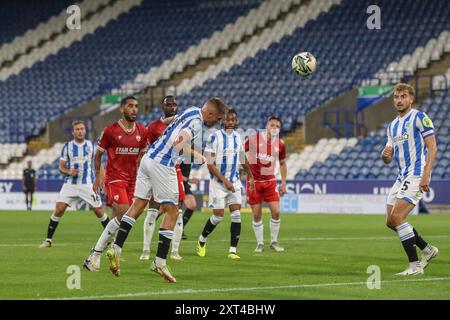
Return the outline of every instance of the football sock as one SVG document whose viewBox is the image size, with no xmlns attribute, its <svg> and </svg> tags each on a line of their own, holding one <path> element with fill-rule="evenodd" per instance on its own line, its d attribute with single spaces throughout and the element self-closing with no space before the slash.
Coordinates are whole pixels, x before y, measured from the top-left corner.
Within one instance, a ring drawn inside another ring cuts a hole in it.
<svg viewBox="0 0 450 320">
<path fill-rule="evenodd" d="M 240 237 L 241 227 L 241 218 L 240 211 L 238 210 L 234 210 L 236 211 L 231 212 L 231 220 L 230 233 L 231 237 L 230 242 L 230 252 L 232 252 L 236 253 L 236 248 Z M 234 248 L 234 250 L 231 249 Z"/>
<path fill-rule="evenodd" d="M 278 237 L 280 226 L 280 219 L 276 220 L 275 220 L 271 218 L 270 221 L 270 229 L 271 243 L 277 242 L 278 241 Z"/>
<path fill-rule="evenodd" d="M 194 211 L 190 209 L 186 208 L 183 215 L 183 226 L 186 226 L 192 216 L 192 215 Z"/>
<path fill-rule="evenodd" d="M 118 247 L 123 248 L 124 243 L 126 240 L 130 231 L 135 223 L 135 219 L 129 216 L 125 215 L 122 218 L 115 242 L 114 243 L 115 246 L 120 246 Z"/>
<path fill-rule="evenodd" d="M 156 255 L 156 261 L 157 265 L 162 266 L 160 265 L 165 265 L 165 262 L 170 246 L 173 236 L 173 231 L 160 228 L 159 233 L 159 238 L 158 247 Z"/>
<path fill-rule="evenodd" d="M 156 209 L 151 208 L 149 209 L 148 209 L 146 217 L 144 221 L 144 231 L 143 250 L 146 251 L 150 251 L 150 246 L 153 235 L 154 232 L 156 219 L 158 215 L 158 210 Z"/>
<path fill-rule="evenodd" d="M 172 250 L 172 252 L 180 250 L 179 249 L 183 231 L 183 219 L 182 210 L 179 210 L 179 214 L 177 220 L 173 233 Z"/>
<path fill-rule="evenodd" d="M 56 217 L 53 213 L 50 219 L 48 227 L 47 238 L 46 240 L 51 242 L 52 240 L 53 235 L 59 223 L 60 217 Z"/>
<path fill-rule="evenodd" d="M 417 246 L 422 250 L 424 250 L 428 245 L 428 244 L 418 233 L 414 227 L 413 226 L 413 231 L 414 233 Z"/>
<path fill-rule="evenodd" d="M 219 217 L 214 215 L 212 215 L 207 221 L 202 232 L 201 237 L 202 238 L 199 238 L 200 245 L 202 245 L 203 246 L 206 241 L 206 239 L 208 236 L 223 219 L 223 217 Z"/>
<path fill-rule="evenodd" d="M 95 251 L 99 252 L 103 252 L 103 251 L 107 245 L 112 239 L 119 228 L 120 224 L 117 218 L 112 218 L 109 222 L 104 229 L 94 248 Z"/>
<path fill-rule="evenodd" d="M 408 257 L 408 259 L 410 263 L 418 261 L 418 257 L 416 249 L 416 241 L 412 226 L 408 223 L 404 223 L 404 224 L 397 226 L 396 229 L 405 251 Z"/>
<path fill-rule="evenodd" d="M 108 216 L 105 214 L 100 218 L 98 218 L 101 223 L 104 229 L 105 227 L 106 229 L 106 227 L 109 222 L 110 221 Z"/>
<path fill-rule="evenodd" d="M 262 244 L 264 243 L 263 238 L 263 221 L 261 220 L 262 221 L 258 222 L 253 221 L 253 228 L 255 235 L 255 239 L 256 237 L 257 244 Z"/>
</svg>

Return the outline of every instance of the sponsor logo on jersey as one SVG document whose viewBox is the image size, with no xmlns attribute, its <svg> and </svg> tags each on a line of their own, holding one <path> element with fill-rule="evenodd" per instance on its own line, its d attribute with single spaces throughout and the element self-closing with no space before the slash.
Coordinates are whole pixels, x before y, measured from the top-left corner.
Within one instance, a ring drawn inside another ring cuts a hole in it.
<svg viewBox="0 0 450 320">
<path fill-rule="evenodd" d="M 267 161 L 269 162 L 274 161 L 274 157 L 263 153 L 258 153 L 257 155 L 257 159 L 258 158 L 262 160 Z"/>
<path fill-rule="evenodd" d="M 395 144 L 398 144 L 408 140 L 409 136 L 406 132 L 405 134 L 398 136 L 394 137 L 393 141 L 394 141 Z"/>
<path fill-rule="evenodd" d="M 433 124 L 430 118 L 429 117 L 425 117 L 422 121 L 424 126 L 428 128 L 433 128 Z"/>
<path fill-rule="evenodd" d="M 116 150 L 115 154 L 120 154 L 137 155 L 139 153 L 140 149 L 141 148 L 133 147 L 117 147 Z"/>
</svg>

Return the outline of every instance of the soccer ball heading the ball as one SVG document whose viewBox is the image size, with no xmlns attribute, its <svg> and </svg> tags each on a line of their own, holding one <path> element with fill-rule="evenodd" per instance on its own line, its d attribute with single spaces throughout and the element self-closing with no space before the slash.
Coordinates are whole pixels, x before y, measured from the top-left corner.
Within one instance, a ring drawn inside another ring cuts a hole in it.
<svg viewBox="0 0 450 320">
<path fill-rule="evenodd" d="M 308 76 L 314 72 L 316 68 L 316 60 L 314 56 L 310 53 L 308 52 L 303 52 L 296 54 L 292 59 L 292 70 L 296 73 L 304 77 Z"/>
</svg>

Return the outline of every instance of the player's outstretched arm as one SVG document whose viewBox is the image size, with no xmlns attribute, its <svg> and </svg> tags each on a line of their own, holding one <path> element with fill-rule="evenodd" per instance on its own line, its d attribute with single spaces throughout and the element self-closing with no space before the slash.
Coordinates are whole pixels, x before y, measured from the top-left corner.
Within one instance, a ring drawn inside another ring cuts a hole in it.
<svg viewBox="0 0 450 320">
<path fill-rule="evenodd" d="M 394 150 L 392 146 L 386 146 L 383 150 L 381 156 L 381 158 L 385 164 L 389 164 L 393 159 Z"/>
<path fill-rule="evenodd" d="M 427 148 L 426 164 L 424 168 L 424 170 L 420 184 L 420 187 L 423 192 L 429 192 L 430 190 L 429 188 L 431 173 L 434 166 L 436 157 L 437 149 L 437 145 L 436 140 L 434 135 L 431 135 L 424 139 L 424 142 Z"/>
</svg>

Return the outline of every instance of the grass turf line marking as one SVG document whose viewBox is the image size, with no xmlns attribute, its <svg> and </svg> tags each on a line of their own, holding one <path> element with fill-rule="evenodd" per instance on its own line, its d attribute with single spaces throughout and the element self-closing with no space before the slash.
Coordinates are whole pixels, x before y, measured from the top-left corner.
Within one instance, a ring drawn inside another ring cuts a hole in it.
<svg viewBox="0 0 450 320">
<path fill-rule="evenodd" d="M 350 286 L 362 285 L 366 286 L 368 282 L 364 281 L 362 282 L 353 282 L 331 283 L 306 284 L 300 285 L 271 286 L 259 287 L 228 288 L 202 289 L 193 290 L 195 289 L 174 290 L 154 292 L 147 292 L 129 293 L 109 295 L 88 296 L 57 298 L 42 298 L 38 300 L 82 300 L 123 298 L 130 298 L 150 296 L 184 294 L 208 293 L 225 292 L 250 291 L 272 290 L 277 289 L 290 289 L 313 288 L 329 287 Z M 428 282 L 446 281 L 450 281 L 450 277 L 440 277 L 438 278 L 412 279 L 406 280 L 388 280 L 380 281 L 381 284 L 396 283 Z"/>
<path fill-rule="evenodd" d="M 279 238 L 280 242 L 283 241 L 332 241 L 341 240 L 345 241 L 360 240 L 368 240 L 366 241 L 375 240 L 398 240 L 398 237 L 392 236 L 388 236 L 386 237 L 315 237 L 307 238 L 309 237 Z M 38 239 L 37 242 L 32 244 L 0 244 L 0 247 L 36 247 L 40 244 Z M 84 242 L 78 242 L 76 243 L 56 243 L 56 246 L 78 246 Z M 424 235 L 425 238 L 449 238 L 450 235 Z M 215 240 L 209 240 L 209 242 L 229 242 L 229 239 L 217 239 Z M 182 240 L 183 243 L 197 243 L 198 240 Z M 128 244 L 142 244 L 142 241 L 129 241 Z M 246 242 L 252 243 L 256 240 L 240 240 L 239 243 Z"/>
</svg>

